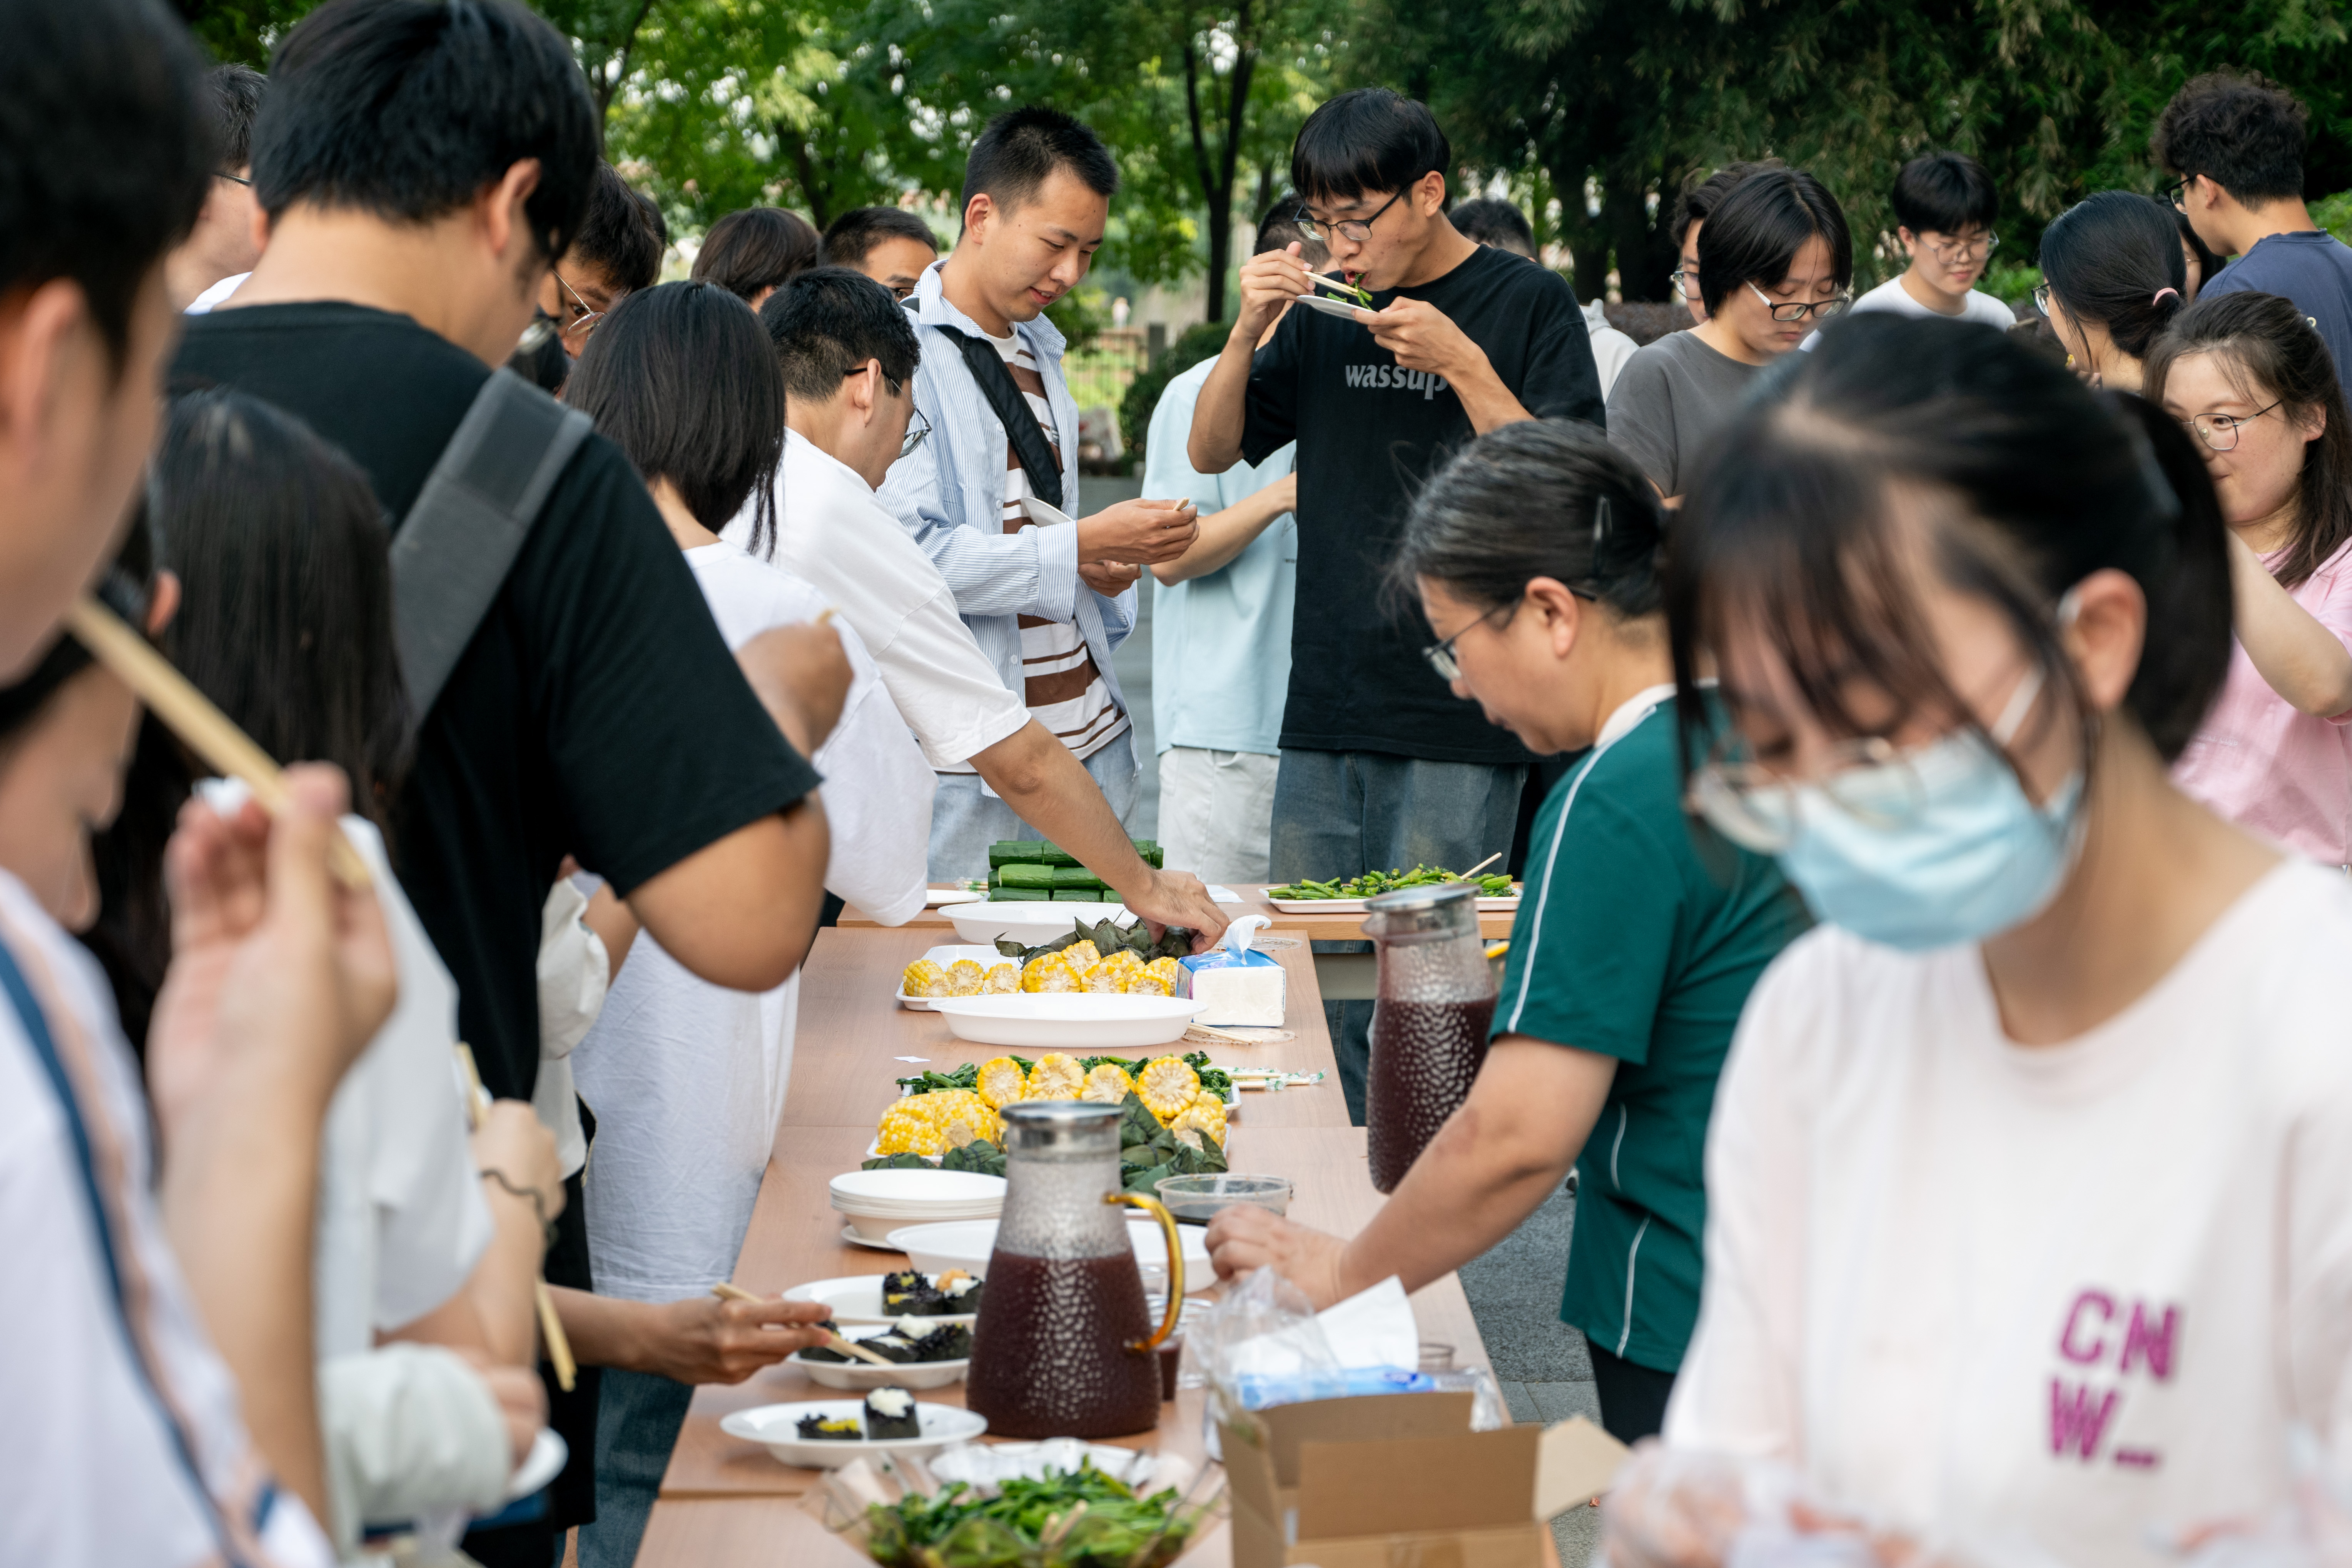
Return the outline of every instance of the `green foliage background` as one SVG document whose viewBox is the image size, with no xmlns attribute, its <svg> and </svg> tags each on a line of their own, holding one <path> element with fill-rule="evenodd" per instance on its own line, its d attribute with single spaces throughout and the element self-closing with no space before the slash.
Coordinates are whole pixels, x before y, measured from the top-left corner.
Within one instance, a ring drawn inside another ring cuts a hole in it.
<svg viewBox="0 0 2352 1568">
<path fill-rule="evenodd" d="M 1529 209 L 1542 237 L 1570 247 L 1579 297 L 1601 295 L 1613 268 L 1626 300 L 1663 298 L 1676 194 L 1721 162 L 1773 153 L 1819 173 L 1847 205 L 1865 283 L 1887 270 L 1872 242 L 1893 226 L 1884 195 L 1902 161 L 1927 148 L 1957 147 L 1986 161 L 2005 194 L 2000 268 L 2021 278 L 2046 221 L 2092 190 L 2155 188 L 2147 136 L 2165 100 L 2192 73 L 2228 65 L 2259 69 L 2290 86 L 2313 110 L 2312 193 L 2352 187 L 2352 51 L 2344 0 L 2279 0 L 2221 9 L 2171 0 L 535 0 L 573 43 L 604 113 L 609 153 L 691 234 L 737 205 L 780 202 L 824 221 L 851 205 L 918 197 L 951 213 L 971 140 L 990 113 L 1009 103 L 1048 100 L 1087 118 L 1119 153 L 1126 181 L 1101 263 L 1145 284 L 1207 273 L 1211 320 L 1222 314 L 1233 266 L 1225 235 L 1283 189 L 1291 135 L 1315 102 L 1343 87 L 1382 81 L 1430 100 L 1454 142 L 1456 190 L 1498 185 Z M 178 0 L 184 15 L 215 54 L 257 64 L 313 0 Z"/>
</svg>

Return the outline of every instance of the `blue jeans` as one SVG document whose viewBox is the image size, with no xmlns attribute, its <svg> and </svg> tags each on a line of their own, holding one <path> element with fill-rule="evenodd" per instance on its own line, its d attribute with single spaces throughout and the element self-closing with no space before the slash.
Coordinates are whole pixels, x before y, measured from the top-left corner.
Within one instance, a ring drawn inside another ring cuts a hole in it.
<svg viewBox="0 0 2352 1568">
<path fill-rule="evenodd" d="M 1409 869 L 1420 863 L 1464 871 L 1491 854 L 1509 852 L 1527 768 L 1420 760 L 1384 753 L 1286 749 L 1282 752 L 1274 801 L 1270 849 L 1270 873 L 1277 883 L 1307 878 L 1333 881 L 1377 869 Z M 1371 1002 L 1326 1002 L 1325 1009 L 1351 1122 L 1363 1123 Z M 1318 952 L 1366 952 L 1370 943 L 1317 943 Z"/>
<path fill-rule="evenodd" d="M 656 1374 L 608 1368 L 603 1370 L 595 1442 L 596 1517 L 578 1531 L 579 1568 L 627 1568 L 634 1563 L 672 1451 L 691 1402 L 692 1387 Z"/>
<path fill-rule="evenodd" d="M 934 883 L 989 875 L 989 846 L 999 840 L 1050 839 L 1053 834 L 1022 821 L 1002 798 L 983 793 L 978 774 L 938 773 L 929 860 L 929 875 Z M 1122 824 L 1128 824 L 1141 793 L 1132 727 L 1087 759 L 1084 764 Z"/>
</svg>

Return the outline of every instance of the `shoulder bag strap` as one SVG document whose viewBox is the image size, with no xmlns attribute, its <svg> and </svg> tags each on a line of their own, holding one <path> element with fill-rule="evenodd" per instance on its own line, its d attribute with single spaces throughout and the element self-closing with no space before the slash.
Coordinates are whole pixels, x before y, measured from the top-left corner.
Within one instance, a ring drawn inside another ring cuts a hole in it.
<svg viewBox="0 0 2352 1568">
<path fill-rule="evenodd" d="M 591 420 L 503 368 L 490 374 L 432 470 L 393 541 L 390 552 L 396 646 L 416 721 L 421 725 L 501 588 L 555 480 L 593 426 Z"/>
<path fill-rule="evenodd" d="M 1006 429 L 1013 454 L 1026 475 L 1033 493 L 1050 506 L 1061 508 L 1065 502 L 1061 467 L 1034 414 L 994 345 L 946 325 L 934 329 L 957 344 L 979 388 Z"/>
</svg>

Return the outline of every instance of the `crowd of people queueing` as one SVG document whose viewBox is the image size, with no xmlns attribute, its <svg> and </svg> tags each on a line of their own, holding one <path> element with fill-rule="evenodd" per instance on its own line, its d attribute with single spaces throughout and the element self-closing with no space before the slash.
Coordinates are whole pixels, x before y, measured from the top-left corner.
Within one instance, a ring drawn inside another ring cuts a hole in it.
<svg viewBox="0 0 2352 1568">
<path fill-rule="evenodd" d="M 803 955 L 842 907 L 899 923 L 1004 837 L 1051 837 L 1145 919 L 1213 942 L 1226 921 L 1207 886 L 1517 855 L 1527 884 L 1478 1080 L 1370 1226 L 1348 1238 L 1236 1208 L 1210 1229 L 1220 1274 L 1272 1266 L 1319 1305 L 1396 1275 L 1416 1289 L 1489 1249 L 1576 1173 L 1561 1318 L 1588 1340 L 1603 1424 L 1643 1447 L 1609 1512 L 1612 1562 L 1753 1561 L 1759 1531 L 1837 1536 L 1853 1560 L 2101 1563 L 2330 1526 L 2326 1476 L 2352 1458 L 2352 1056 L 2335 981 L 2352 944 L 2352 255 L 2303 205 L 2304 109 L 2259 77 L 2191 80 L 2153 128 L 2169 199 L 2099 192 L 2048 226 L 2030 316 L 1974 289 L 1998 242 L 1999 193 L 1965 155 L 1914 159 L 1891 195 L 1907 269 L 1854 300 L 1854 239 L 1826 185 L 1770 158 L 1724 168 L 1681 196 L 1673 287 L 1695 324 L 1639 346 L 1538 262 L 1526 216 L 1493 197 L 1453 205 L 1448 142 L 1425 106 L 1381 89 L 1341 93 L 1308 117 L 1255 243 L 1224 350 L 1173 379 L 1150 419 L 1143 500 L 1083 511 L 1076 410 L 1047 308 L 1083 279 L 1118 192 L 1117 162 L 1087 127 L 1048 108 L 1008 110 L 973 142 L 951 248 L 907 209 L 729 214 L 668 285 L 662 213 L 601 159 L 593 98 L 562 37 L 509 0 L 331 0 L 288 31 L 268 73 L 213 67 L 153 0 L 0 0 L 0 1560 L 324 1564 L 392 1538 L 495 1563 L 631 1563 L 695 1384 L 737 1381 L 813 1342 L 820 1307 L 723 1300 L 784 1103 Z M 286 770 L 281 799 L 224 782 L 64 625 L 125 621 Z M 1112 665 L 1150 572 L 1164 871 L 1136 851 L 1136 729 Z M 1333 1005 L 1344 1091 L 1361 1120 L 1367 1008 Z M 509 1497 L 552 1430 L 570 1455 L 551 1486 Z M 548 1363 L 540 1278 L 578 1372 Z M 1365 303 L 1297 309 L 1336 277 Z"/>
</svg>

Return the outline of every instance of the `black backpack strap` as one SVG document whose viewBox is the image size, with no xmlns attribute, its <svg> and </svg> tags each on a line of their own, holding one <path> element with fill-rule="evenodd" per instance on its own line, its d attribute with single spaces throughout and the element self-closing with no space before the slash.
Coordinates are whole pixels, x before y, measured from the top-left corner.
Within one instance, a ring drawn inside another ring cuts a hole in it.
<svg viewBox="0 0 2352 1568">
<path fill-rule="evenodd" d="M 396 531 L 390 549 L 396 646 L 416 720 L 421 724 L 499 593 L 556 479 L 593 427 L 592 420 L 501 367 L 486 381 Z"/>
<path fill-rule="evenodd" d="M 1049 505 L 1059 509 L 1065 503 L 1060 463 L 1023 393 L 994 345 L 949 326 L 933 327 L 957 344 L 980 390 L 1005 427 L 1013 454 L 1027 477 L 1033 494 Z"/>
</svg>

